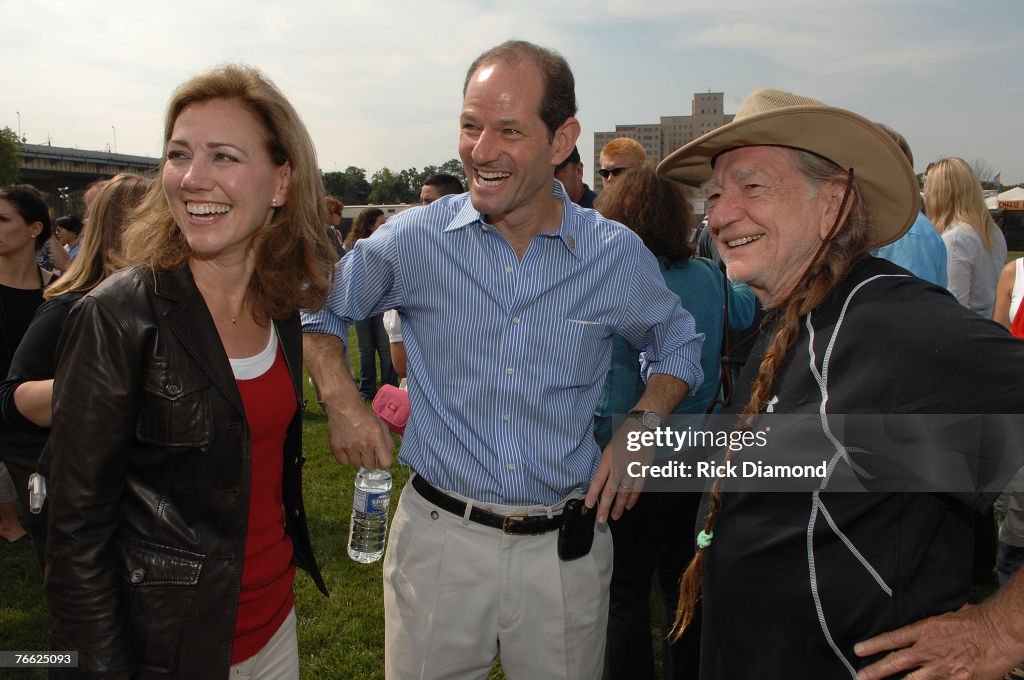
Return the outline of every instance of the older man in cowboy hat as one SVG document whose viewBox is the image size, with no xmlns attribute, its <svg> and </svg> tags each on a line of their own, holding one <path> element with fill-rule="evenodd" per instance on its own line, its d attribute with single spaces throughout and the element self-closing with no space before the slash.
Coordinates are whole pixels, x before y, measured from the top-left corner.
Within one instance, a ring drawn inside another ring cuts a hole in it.
<svg viewBox="0 0 1024 680">
<path fill-rule="evenodd" d="M 969 486 L 964 479 L 951 480 L 939 493 L 833 493 L 833 475 L 858 476 L 867 458 L 842 440 L 852 433 L 834 431 L 830 416 L 849 413 L 873 423 L 905 414 L 1016 414 L 1024 402 L 1024 347 L 992 323 L 966 312 L 945 291 L 868 252 L 901 237 L 918 213 L 918 187 L 911 166 L 894 141 L 876 125 L 857 114 L 779 90 L 757 90 L 743 103 L 733 122 L 680 148 L 661 163 L 659 171 L 676 182 L 703 187 L 709 206 L 709 227 L 733 280 L 749 284 L 770 313 L 762 337 L 740 379 L 734 404 L 740 427 L 753 428 L 778 414 L 809 414 L 800 421 L 807 455 L 825 453 L 830 477 L 811 493 L 765 493 L 717 483 L 706 495 L 707 514 L 698 537 L 699 552 L 682 580 L 678 629 L 689 624 L 698 595 L 703 594 L 701 677 L 875 678 L 919 668 L 913 677 L 998 677 L 1024 657 L 1024 576 L 986 605 L 932 619 L 964 605 L 970 580 L 973 511 L 993 502 L 992 485 Z M 904 488 L 931 472 L 933 449 L 927 448 Z M 1021 462 L 1010 460 L 999 474 L 1018 468 Z"/>
</svg>

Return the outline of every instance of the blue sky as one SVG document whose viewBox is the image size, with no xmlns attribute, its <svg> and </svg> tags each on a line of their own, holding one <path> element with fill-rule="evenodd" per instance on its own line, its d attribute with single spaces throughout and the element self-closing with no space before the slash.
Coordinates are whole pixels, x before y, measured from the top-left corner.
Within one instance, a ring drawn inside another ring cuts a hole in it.
<svg viewBox="0 0 1024 680">
<path fill-rule="evenodd" d="M 1024 3 L 1017 0 L 842 1 L 774 0 L 621 0 L 506 3 L 487 0 L 290 1 L 180 0 L 176 2 L 0 0 L 5 26 L 0 58 L 6 67 L 0 102 L 0 124 L 21 130 L 31 142 L 98 150 L 115 143 L 119 152 L 159 156 L 163 110 L 173 88 L 196 72 L 223 61 L 242 61 L 263 69 L 291 99 L 311 130 L 323 170 L 425 167 L 456 157 L 461 86 L 467 65 L 483 50 L 513 36 L 560 50 L 574 68 L 583 134 L 579 145 L 590 181 L 593 131 L 612 130 L 616 124 L 657 122 L 660 115 L 688 114 L 694 91 L 725 91 L 726 113 L 733 113 L 752 89 L 769 86 L 797 92 L 889 124 L 909 138 L 919 172 L 930 161 L 950 154 L 983 161 L 1002 174 L 1003 184 L 1024 182 Z"/>
</svg>

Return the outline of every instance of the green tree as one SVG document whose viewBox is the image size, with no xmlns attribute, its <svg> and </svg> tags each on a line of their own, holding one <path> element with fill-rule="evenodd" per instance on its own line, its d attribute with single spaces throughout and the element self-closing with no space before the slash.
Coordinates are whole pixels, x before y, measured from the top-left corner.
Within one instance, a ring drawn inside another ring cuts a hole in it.
<svg viewBox="0 0 1024 680">
<path fill-rule="evenodd" d="M 463 163 L 458 159 L 452 159 L 440 165 L 439 172 L 446 173 L 458 177 L 465 187 L 466 183 L 466 178 Z"/>
<path fill-rule="evenodd" d="M 366 170 L 349 165 L 344 172 L 333 172 L 323 173 L 323 181 L 326 192 L 339 198 L 347 205 L 361 205 L 367 203 L 371 187 L 370 183 L 366 178 Z"/>
<path fill-rule="evenodd" d="M 417 171 L 416 168 L 402 170 L 399 174 L 399 178 L 403 186 L 405 199 L 401 202 L 414 203 L 418 203 L 421 188 L 423 180 L 423 173 Z"/>
<path fill-rule="evenodd" d="M 368 202 L 374 204 L 388 204 L 412 202 L 408 184 L 408 171 L 403 171 L 398 174 L 393 173 L 389 168 L 385 167 L 373 174 L 371 181 L 371 188 L 368 198 Z"/>
<path fill-rule="evenodd" d="M 421 171 L 414 167 L 395 172 L 386 167 L 374 173 L 368 182 L 365 169 L 350 166 L 343 172 L 322 172 L 322 178 L 326 192 L 339 198 L 347 205 L 418 203 L 420 190 L 426 179 L 432 175 L 439 173 L 453 174 L 466 184 L 464 168 L 458 159 L 452 159 L 439 166 L 428 165 Z"/>
<path fill-rule="evenodd" d="M 419 190 L 428 177 L 442 171 L 437 166 L 429 165 L 424 167 L 422 171 L 418 173 L 415 184 L 418 193 Z"/>
<path fill-rule="evenodd" d="M 0 132 L 0 185 L 6 185 L 16 183 L 20 175 L 19 167 L 21 153 L 19 149 L 19 141 L 15 132 L 8 127 L 4 127 Z"/>
<path fill-rule="evenodd" d="M 464 169 L 462 163 L 456 159 L 452 159 L 439 166 L 429 165 L 417 174 L 415 181 L 411 182 L 410 187 L 414 196 L 413 202 L 417 202 L 420 189 L 426 180 L 431 176 L 440 173 L 450 174 L 458 178 L 465 187 L 466 183 Z"/>
</svg>

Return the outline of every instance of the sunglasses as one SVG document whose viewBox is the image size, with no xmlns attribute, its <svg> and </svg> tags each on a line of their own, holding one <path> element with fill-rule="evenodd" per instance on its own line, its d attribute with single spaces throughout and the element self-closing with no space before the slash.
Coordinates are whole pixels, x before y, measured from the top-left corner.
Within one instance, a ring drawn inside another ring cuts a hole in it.
<svg viewBox="0 0 1024 680">
<path fill-rule="evenodd" d="M 617 167 L 613 168 L 602 168 L 597 171 L 602 178 L 606 179 L 610 176 L 617 176 L 629 169 L 625 167 Z"/>
</svg>

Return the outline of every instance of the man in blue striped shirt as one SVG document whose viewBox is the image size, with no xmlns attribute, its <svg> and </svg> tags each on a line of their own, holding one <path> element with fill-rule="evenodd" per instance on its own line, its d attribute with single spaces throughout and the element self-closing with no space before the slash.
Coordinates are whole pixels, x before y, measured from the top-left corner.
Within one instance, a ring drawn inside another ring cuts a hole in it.
<svg viewBox="0 0 1024 680">
<path fill-rule="evenodd" d="M 619 456 L 627 433 L 653 427 L 703 380 L 699 362 L 702 338 L 676 296 L 666 288 L 654 257 L 629 229 L 573 204 L 554 177 L 554 167 L 571 152 L 579 134 L 572 72 L 561 55 L 528 43 L 511 41 L 482 54 L 469 69 L 465 83 L 459 148 L 471 191 L 401 213 L 358 244 L 339 264 L 335 286 L 324 311 L 304 315 L 306 358 L 328 413 L 332 449 L 339 462 L 370 467 L 391 466 L 391 440 L 384 426 L 360 400 L 338 344 L 352 321 L 396 307 L 402 317 L 412 412 L 399 457 L 416 473 L 396 512 L 384 566 L 387 678 L 486 677 L 500 643 L 502 667 L 508 677 L 598 678 L 603 660 L 612 543 L 605 522 L 635 504 L 637 494 Z M 647 389 L 603 456 L 593 439 L 591 420 L 605 377 L 615 333 L 640 348 Z M 557 557 L 558 518 L 566 499 L 583 495 L 599 522 L 591 553 L 568 562 Z"/>
</svg>

